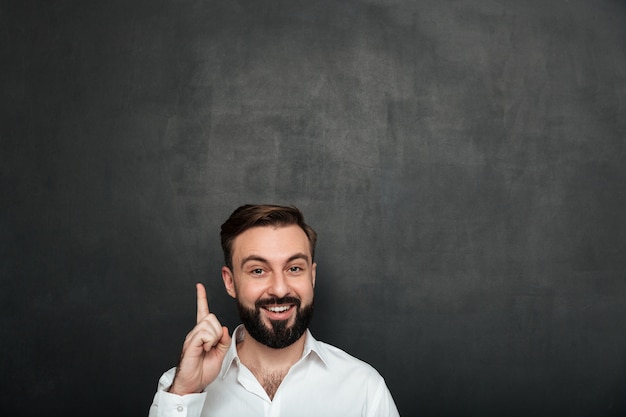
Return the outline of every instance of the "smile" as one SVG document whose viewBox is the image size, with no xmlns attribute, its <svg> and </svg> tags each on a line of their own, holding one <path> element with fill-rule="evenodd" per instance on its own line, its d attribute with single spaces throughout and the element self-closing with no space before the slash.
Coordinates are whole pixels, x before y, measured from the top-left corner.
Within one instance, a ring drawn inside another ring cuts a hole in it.
<svg viewBox="0 0 626 417">
<path fill-rule="evenodd" d="M 270 304 L 261 308 L 265 311 L 266 318 L 270 320 L 277 321 L 289 320 L 296 314 L 297 310 L 297 306 L 293 304 Z"/>
<path fill-rule="evenodd" d="M 300 299 L 296 297 L 288 296 L 280 298 L 276 297 L 272 298 L 268 298 L 259 300 L 254 304 L 257 309 L 263 309 L 269 313 L 278 314 L 285 314 L 294 308 L 292 307 L 298 308 L 300 305 Z"/>
<path fill-rule="evenodd" d="M 273 306 L 269 307 L 265 307 L 268 311 L 276 313 L 281 313 L 286 311 L 290 309 L 293 306 Z"/>
</svg>

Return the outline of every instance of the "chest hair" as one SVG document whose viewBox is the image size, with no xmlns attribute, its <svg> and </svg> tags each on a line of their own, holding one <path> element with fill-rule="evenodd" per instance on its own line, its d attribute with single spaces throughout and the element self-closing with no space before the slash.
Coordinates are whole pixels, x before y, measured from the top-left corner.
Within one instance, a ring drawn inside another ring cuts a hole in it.
<svg viewBox="0 0 626 417">
<path fill-rule="evenodd" d="M 282 370 L 276 371 L 260 370 L 256 369 L 252 371 L 253 373 L 262 386 L 265 391 L 272 401 L 275 395 L 287 372 Z"/>
</svg>

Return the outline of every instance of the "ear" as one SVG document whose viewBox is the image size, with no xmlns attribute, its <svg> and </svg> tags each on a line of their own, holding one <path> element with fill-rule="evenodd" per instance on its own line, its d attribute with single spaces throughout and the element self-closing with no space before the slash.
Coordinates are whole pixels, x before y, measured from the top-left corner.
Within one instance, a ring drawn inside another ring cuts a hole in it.
<svg viewBox="0 0 626 417">
<path fill-rule="evenodd" d="M 311 273 L 312 279 L 312 285 L 313 289 L 315 287 L 316 275 L 316 270 L 317 264 L 314 262 L 312 265 L 312 269 Z"/>
<path fill-rule="evenodd" d="M 221 270 L 223 280 L 225 288 L 227 292 L 231 297 L 236 298 L 236 293 L 234 281 L 234 277 L 231 270 L 226 266 L 223 266 Z"/>
</svg>

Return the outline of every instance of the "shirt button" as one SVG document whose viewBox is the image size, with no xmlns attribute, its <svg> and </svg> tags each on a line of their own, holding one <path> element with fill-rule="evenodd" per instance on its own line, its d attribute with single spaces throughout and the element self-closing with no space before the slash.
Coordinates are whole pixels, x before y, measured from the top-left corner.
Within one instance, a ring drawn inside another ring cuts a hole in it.
<svg viewBox="0 0 626 417">
<path fill-rule="evenodd" d="M 179 412 L 180 412 L 184 411 L 184 407 L 181 405 L 180 405 L 175 409 Z"/>
</svg>

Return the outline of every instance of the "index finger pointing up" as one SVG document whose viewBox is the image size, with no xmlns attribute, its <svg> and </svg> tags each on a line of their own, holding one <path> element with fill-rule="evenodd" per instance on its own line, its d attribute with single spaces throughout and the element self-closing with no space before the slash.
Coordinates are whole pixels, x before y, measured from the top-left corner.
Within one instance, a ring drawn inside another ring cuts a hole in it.
<svg viewBox="0 0 626 417">
<path fill-rule="evenodd" d="M 205 287 L 200 283 L 196 283 L 197 295 L 197 324 L 205 317 L 209 314 L 209 309 L 208 304 Z"/>
</svg>

